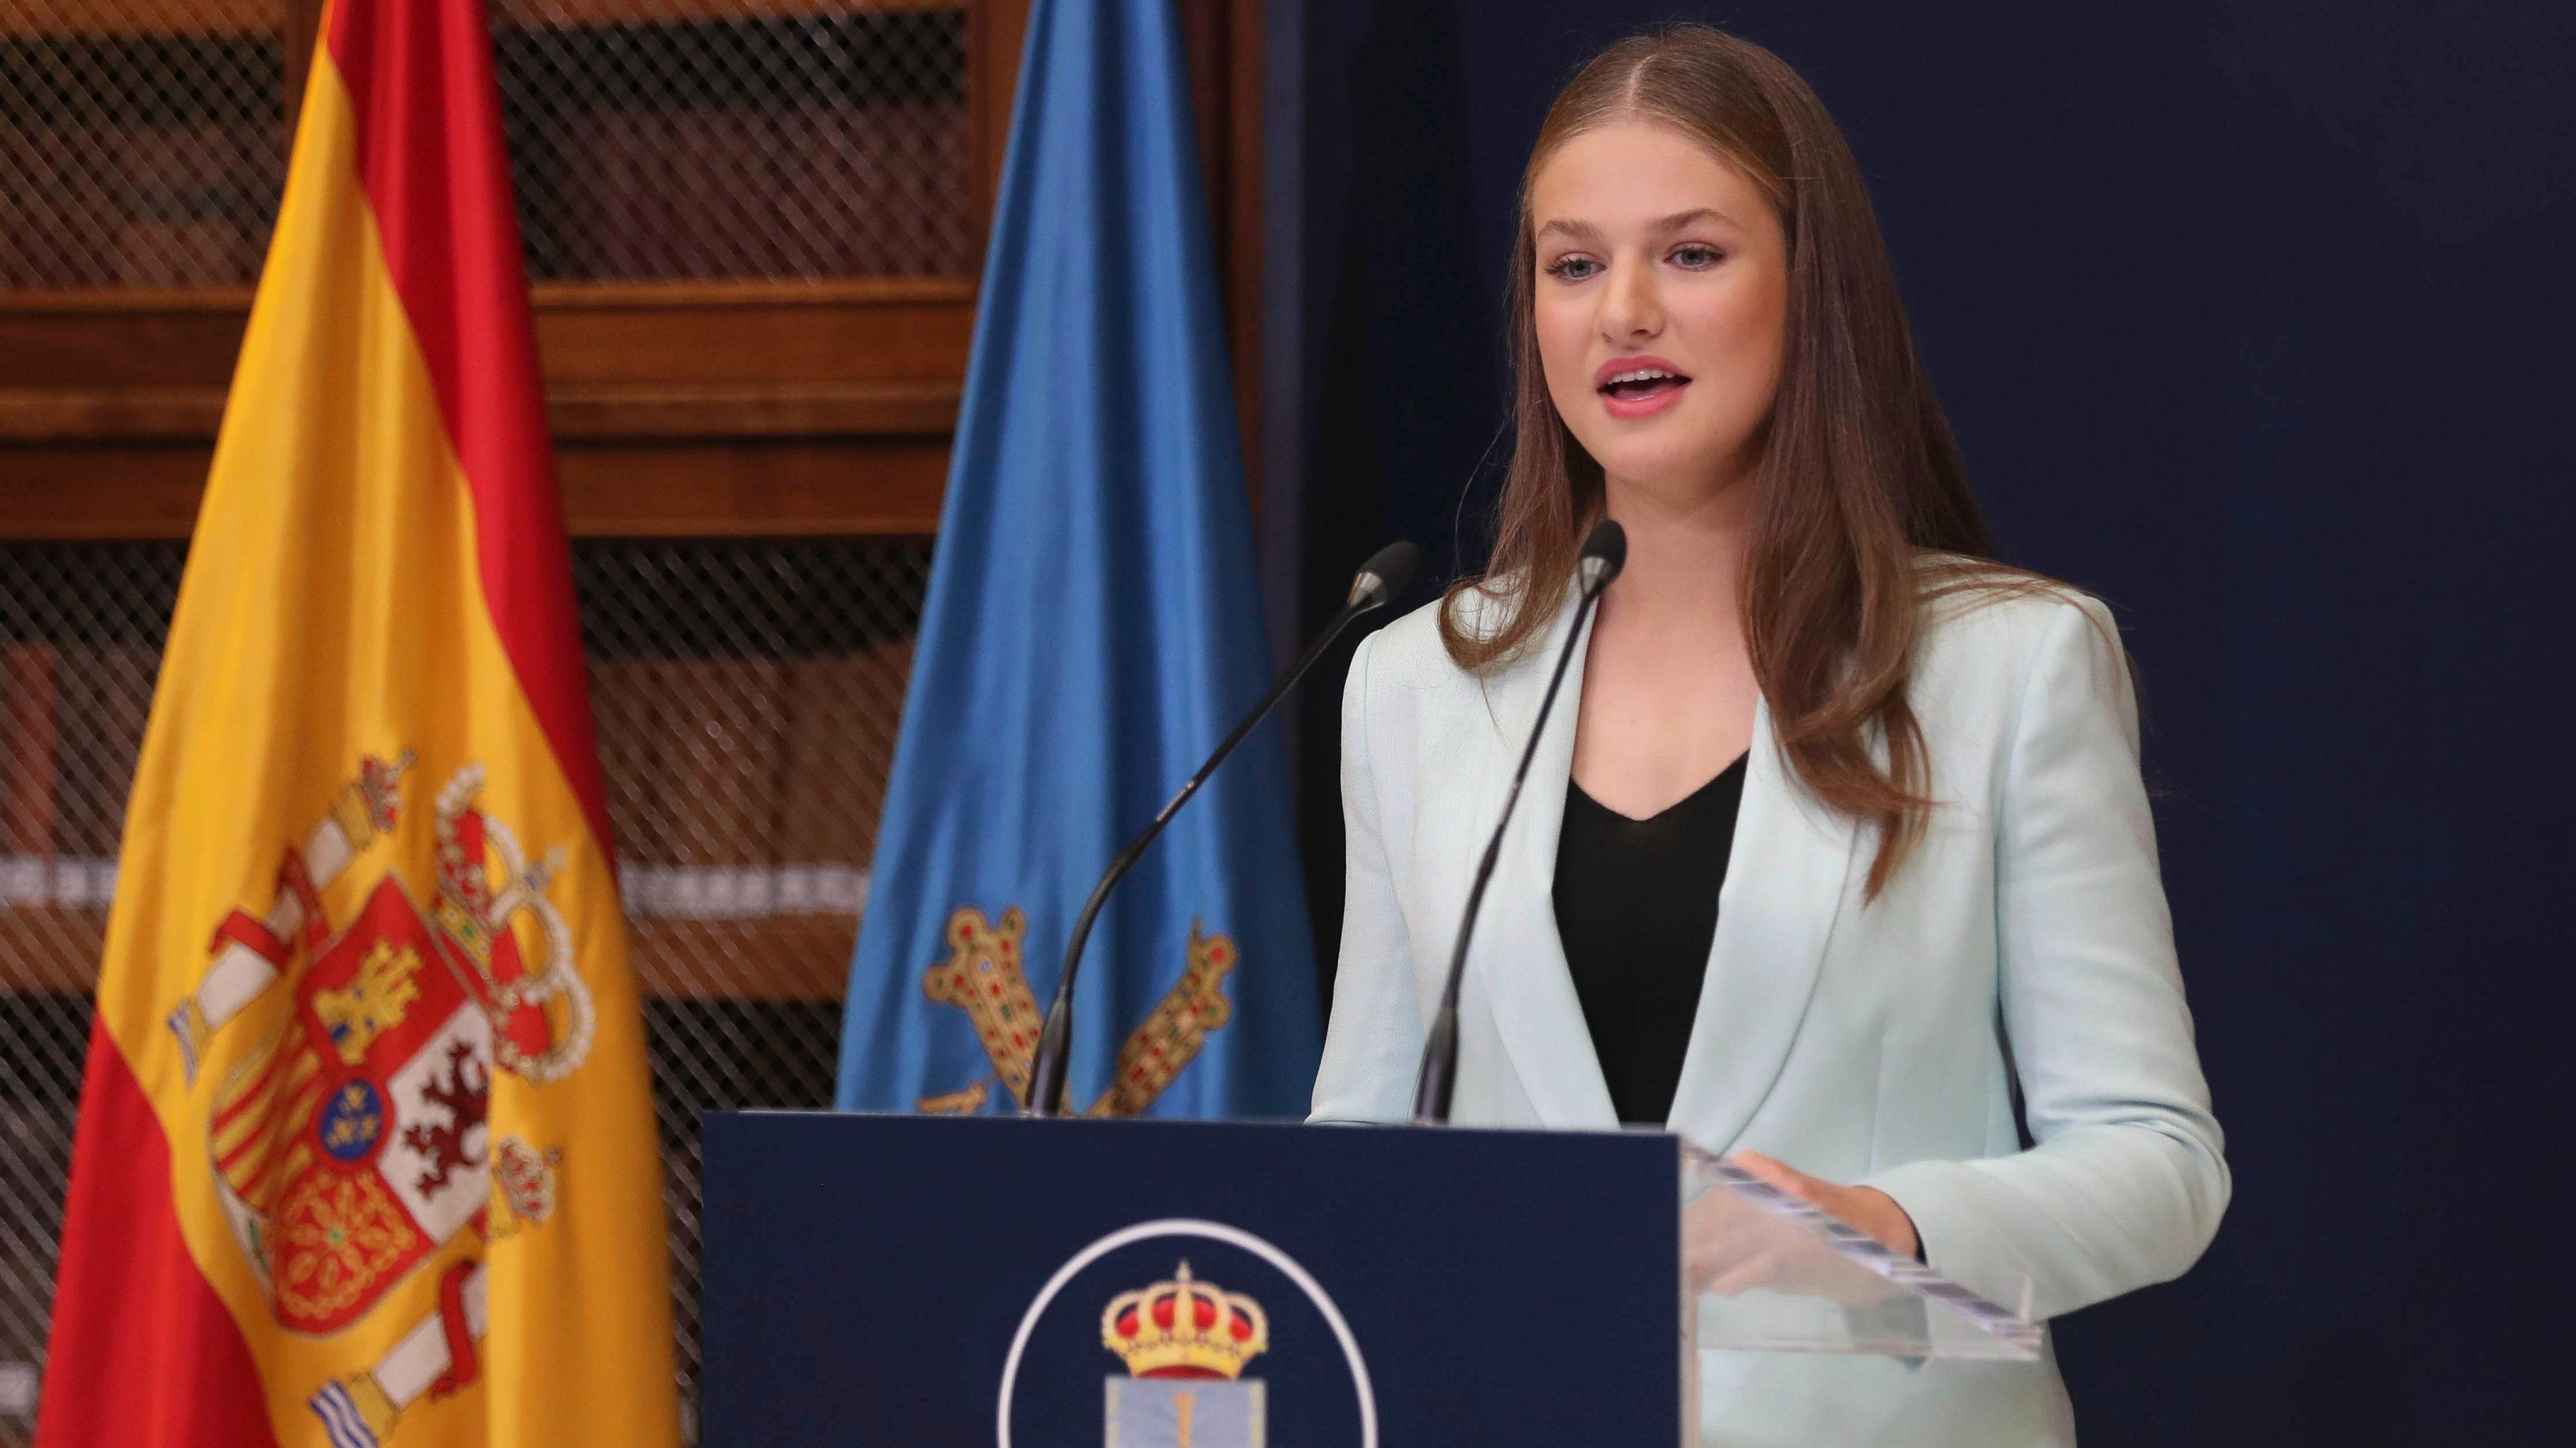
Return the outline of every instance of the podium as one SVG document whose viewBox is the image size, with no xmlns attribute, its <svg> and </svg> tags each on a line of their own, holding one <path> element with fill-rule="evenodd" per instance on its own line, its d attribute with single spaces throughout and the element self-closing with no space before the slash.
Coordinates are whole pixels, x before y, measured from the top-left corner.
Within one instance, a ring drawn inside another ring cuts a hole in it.
<svg viewBox="0 0 2576 1448">
<path fill-rule="evenodd" d="M 704 1139 L 704 1444 L 996 1444 L 1006 1448 L 1249 1448 L 1260 1444 L 1693 1443 L 1701 1349 L 2028 1360 L 2040 1355 L 2042 1329 L 1667 1135 L 747 1112 L 709 1116 Z"/>
</svg>

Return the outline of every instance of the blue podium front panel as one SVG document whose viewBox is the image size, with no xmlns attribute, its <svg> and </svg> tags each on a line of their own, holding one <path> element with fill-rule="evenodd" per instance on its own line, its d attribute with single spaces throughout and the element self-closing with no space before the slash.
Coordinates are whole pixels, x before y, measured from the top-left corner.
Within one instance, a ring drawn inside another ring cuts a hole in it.
<svg viewBox="0 0 2576 1448">
<path fill-rule="evenodd" d="M 1014 1448 L 1251 1448 L 1255 1445 L 1672 1444 L 1682 1441 L 1677 1148 L 1673 1137 L 1170 1122 L 981 1119 L 782 1113 L 711 1116 L 704 1139 L 704 1441 L 711 1446 L 1004 1444 Z"/>
</svg>

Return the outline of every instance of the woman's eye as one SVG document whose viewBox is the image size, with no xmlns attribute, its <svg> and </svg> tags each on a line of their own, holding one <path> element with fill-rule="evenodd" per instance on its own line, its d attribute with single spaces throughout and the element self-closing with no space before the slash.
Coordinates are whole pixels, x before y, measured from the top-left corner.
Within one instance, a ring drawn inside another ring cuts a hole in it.
<svg viewBox="0 0 2576 1448">
<path fill-rule="evenodd" d="M 1722 254 L 1716 248 L 1703 245 L 1686 245 L 1675 250 L 1672 254 L 1672 260 L 1688 269 L 1702 269 L 1715 264 L 1722 259 Z"/>
<path fill-rule="evenodd" d="M 1598 270 L 1599 263 L 1587 257 L 1569 256 L 1550 263 L 1544 270 L 1549 274 L 1564 280 L 1575 281 L 1586 279 Z"/>
</svg>

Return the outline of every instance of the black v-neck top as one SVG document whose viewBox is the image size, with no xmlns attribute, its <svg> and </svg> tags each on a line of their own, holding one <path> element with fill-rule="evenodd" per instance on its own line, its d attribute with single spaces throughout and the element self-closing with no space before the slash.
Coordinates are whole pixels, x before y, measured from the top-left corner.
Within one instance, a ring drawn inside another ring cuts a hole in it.
<svg viewBox="0 0 2576 1448">
<path fill-rule="evenodd" d="M 1741 757 L 1689 797 L 1647 820 L 1631 819 L 1597 803 L 1570 779 L 1553 883 L 1555 913 L 1571 976 L 1620 1121 L 1662 1127 L 1670 1114 L 1709 959 L 1746 773 L 1746 757 Z"/>
</svg>

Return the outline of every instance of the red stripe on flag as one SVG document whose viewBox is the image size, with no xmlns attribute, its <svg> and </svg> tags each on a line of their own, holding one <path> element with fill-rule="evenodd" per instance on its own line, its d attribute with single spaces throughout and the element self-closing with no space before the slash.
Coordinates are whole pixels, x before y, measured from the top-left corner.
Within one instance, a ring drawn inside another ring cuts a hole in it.
<svg viewBox="0 0 2576 1448">
<path fill-rule="evenodd" d="M 357 116 L 359 180 L 376 219 L 394 286 L 426 358 L 445 426 L 474 496 L 481 591 L 519 681 L 605 852 L 612 844 L 598 764 L 561 508 L 554 473 L 483 0 L 334 0 L 324 38 Z"/>
<path fill-rule="evenodd" d="M 195 1448 L 276 1448 L 266 1398 L 241 1330 L 202 1275 L 179 1233 L 169 1176 L 167 1143 L 151 1105 L 102 1024 L 93 1027 L 71 1173 L 37 1434 L 36 1448 L 90 1448 L 94 1445 L 185 1443 Z"/>
<path fill-rule="evenodd" d="M 238 1181 L 256 1180 L 267 1163 L 267 1155 L 273 1144 L 271 1136 L 264 1130 L 250 1135 L 241 1146 L 218 1160 L 218 1171 L 229 1180 Z"/>
</svg>

